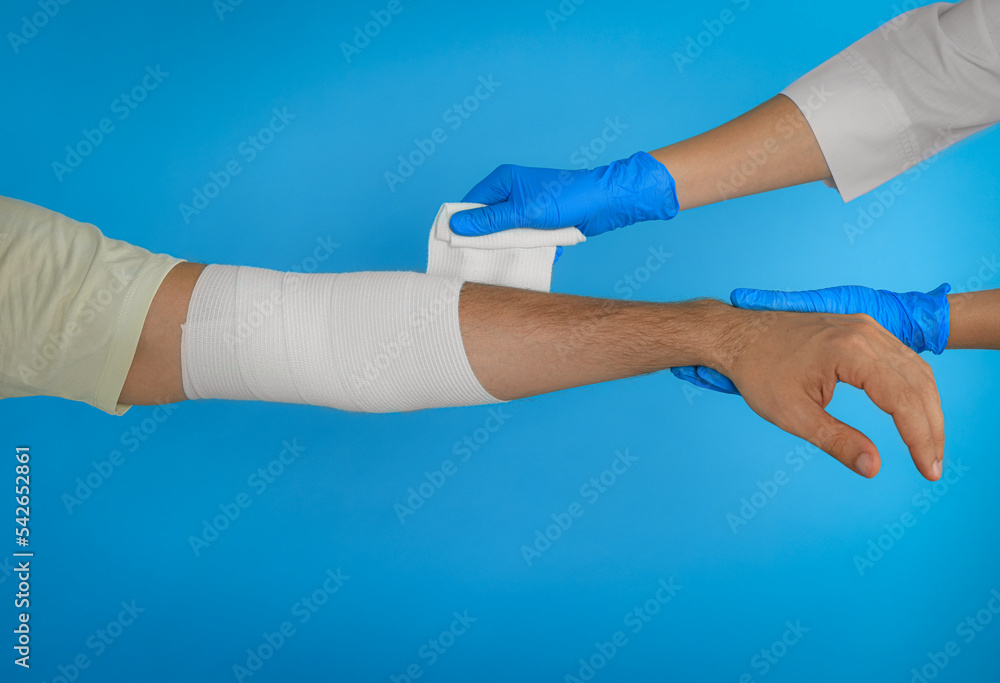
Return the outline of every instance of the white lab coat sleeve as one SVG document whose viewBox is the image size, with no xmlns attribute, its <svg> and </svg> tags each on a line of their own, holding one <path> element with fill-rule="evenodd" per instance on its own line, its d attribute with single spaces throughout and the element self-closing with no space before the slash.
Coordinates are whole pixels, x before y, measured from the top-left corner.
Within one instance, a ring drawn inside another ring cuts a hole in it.
<svg viewBox="0 0 1000 683">
<path fill-rule="evenodd" d="M 816 136 L 832 174 L 832 182 L 846 203 L 869 191 L 956 142 L 1000 121 L 1000 0 L 964 0 L 958 3 L 935 3 L 902 14 L 800 78 L 783 91 L 804 113 Z"/>
</svg>

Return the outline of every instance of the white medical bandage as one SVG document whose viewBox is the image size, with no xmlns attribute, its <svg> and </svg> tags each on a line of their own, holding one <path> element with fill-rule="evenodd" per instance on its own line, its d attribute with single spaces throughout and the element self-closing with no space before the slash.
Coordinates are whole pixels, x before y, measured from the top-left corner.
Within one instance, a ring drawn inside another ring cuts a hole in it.
<svg viewBox="0 0 1000 683">
<path fill-rule="evenodd" d="M 208 265 L 197 281 L 182 330 L 182 369 L 184 393 L 191 399 L 253 400 L 320 405 L 349 411 L 394 412 L 437 407 L 477 405 L 501 402 L 481 386 L 466 357 L 459 321 L 459 296 L 464 280 L 548 291 L 556 245 L 577 244 L 584 236 L 574 228 L 556 231 L 520 230 L 474 238 L 452 235 L 448 222 L 453 212 L 479 204 L 445 204 L 438 213 L 429 238 L 428 273 L 380 272 L 300 274 L 248 267 Z"/>
<path fill-rule="evenodd" d="M 441 206 L 431 230 L 428 249 L 428 273 L 455 277 L 467 281 L 541 291 L 550 291 L 553 262 L 557 246 L 570 246 L 585 241 L 585 236 L 575 227 L 547 230 L 520 228 L 474 237 L 457 235 L 450 230 L 450 218 L 455 212 L 485 206 L 477 203 L 446 203 Z"/>
<path fill-rule="evenodd" d="M 460 280 L 409 272 L 379 272 L 298 274 L 246 267 L 209 265 L 196 282 L 182 336 L 183 391 L 191 399 L 213 398 L 309 404 L 359 412 L 392 412 L 499 402 L 480 386 L 465 355 L 458 319 Z"/>
</svg>

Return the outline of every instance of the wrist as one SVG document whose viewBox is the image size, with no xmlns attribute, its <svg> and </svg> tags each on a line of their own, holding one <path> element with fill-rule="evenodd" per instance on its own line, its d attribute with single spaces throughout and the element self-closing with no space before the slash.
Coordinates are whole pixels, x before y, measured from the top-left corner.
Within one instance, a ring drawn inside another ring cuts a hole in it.
<svg viewBox="0 0 1000 683">
<path fill-rule="evenodd" d="M 698 365 L 711 368 L 725 375 L 730 375 L 738 366 L 746 349 L 757 337 L 763 329 L 765 319 L 771 316 L 757 312 L 740 309 L 717 300 L 707 299 L 693 301 L 683 304 L 693 317 L 697 333 L 689 350 L 692 358 L 690 365 Z"/>
</svg>

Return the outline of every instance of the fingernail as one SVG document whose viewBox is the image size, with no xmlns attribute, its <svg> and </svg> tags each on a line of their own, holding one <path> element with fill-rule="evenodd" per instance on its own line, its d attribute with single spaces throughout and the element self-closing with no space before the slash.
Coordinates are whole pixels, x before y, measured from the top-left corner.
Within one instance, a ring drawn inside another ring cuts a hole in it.
<svg viewBox="0 0 1000 683">
<path fill-rule="evenodd" d="M 869 453 L 862 453 L 857 459 L 855 463 L 855 468 L 858 473 L 867 478 L 870 478 L 873 459 Z"/>
<path fill-rule="evenodd" d="M 942 475 L 943 467 L 943 461 L 936 461 L 932 466 L 932 472 L 935 480 L 939 479 Z"/>
</svg>

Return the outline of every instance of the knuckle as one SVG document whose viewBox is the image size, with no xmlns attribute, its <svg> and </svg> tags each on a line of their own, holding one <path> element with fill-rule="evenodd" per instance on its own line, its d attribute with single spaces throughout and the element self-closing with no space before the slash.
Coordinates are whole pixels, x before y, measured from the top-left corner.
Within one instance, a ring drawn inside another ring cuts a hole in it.
<svg viewBox="0 0 1000 683">
<path fill-rule="evenodd" d="M 923 376 L 923 383 L 925 391 L 933 397 L 938 397 L 938 392 L 935 378 L 932 371 L 927 371 Z"/>
<path fill-rule="evenodd" d="M 858 329 L 849 329 L 846 333 L 841 336 L 840 343 L 844 349 L 854 354 L 870 354 L 872 351 L 872 346 L 868 335 L 865 331 Z"/>
<path fill-rule="evenodd" d="M 934 374 L 933 369 L 926 361 L 918 356 L 920 370 L 924 378 L 932 383 L 936 383 Z"/>
<path fill-rule="evenodd" d="M 912 356 L 914 369 L 917 382 L 916 382 L 922 392 L 936 395 L 937 391 L 936 380 L 931 366 L 922 358 L 918 355 L 914 353 Z"/>
<path fill-rule="evenodd" d="M 868 314 L 863 312 L 861 313 L 850 314 L 849 318 L 852 318 L 855 322 L 865 326 L 879 325 L 875 318 Z"/>
</svg>

